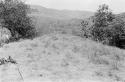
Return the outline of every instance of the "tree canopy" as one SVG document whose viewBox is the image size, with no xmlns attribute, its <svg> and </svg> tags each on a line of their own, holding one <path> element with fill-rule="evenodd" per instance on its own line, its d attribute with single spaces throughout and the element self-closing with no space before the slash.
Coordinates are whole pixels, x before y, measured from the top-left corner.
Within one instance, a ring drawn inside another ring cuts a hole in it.
<svg viewBox="0 0 125 82">
<path fill-rule="evenodd" d="M 28 14 L 30 11 L 30 7 L 26 4 L 20 0 L 1 0 L 0 3 L 0 22 L 3 28 L 4 27 L 5 27 L 10 30 L 11 34 L 12 34 L 12 38 L 16 39 L 23 38 L 27 38 L 35 36 L 36 32 L 35 34 L 35 28 L 33 24 L 32 25 L 32 21 L 31 19 L 28 15 Z"/>
</svg>

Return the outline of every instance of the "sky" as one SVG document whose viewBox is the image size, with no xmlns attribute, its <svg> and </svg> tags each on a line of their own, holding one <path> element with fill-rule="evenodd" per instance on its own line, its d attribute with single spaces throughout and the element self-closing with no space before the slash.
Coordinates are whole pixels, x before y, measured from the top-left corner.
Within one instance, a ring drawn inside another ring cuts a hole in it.
<svg viewBox="0 0 125 82">
<path fill-rule="evenodd" d="M 125 0 L 26 0 L 26 3 L 34 5 L 40 5 L 44 7 L 56 9 L 63 10 L 63 9 L 74 10 L 82 10 L 89 11 L 93 11 L 95 12 L 98 8 L 98 6 L 105 3 L 105 4 L 109 5 L 110 8 L 113 12 L 118 13 L 125 12 Z"/>
</svg>

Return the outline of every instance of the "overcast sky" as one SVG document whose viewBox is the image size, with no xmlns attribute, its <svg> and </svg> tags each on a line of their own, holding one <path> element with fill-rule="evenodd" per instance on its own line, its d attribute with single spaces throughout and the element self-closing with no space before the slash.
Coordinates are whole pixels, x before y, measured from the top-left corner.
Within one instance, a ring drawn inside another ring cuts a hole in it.
<svg viewBox="0 0 125 82">
<path fill-rule="evenodd" d="M 40 5 L 48 8 L 61 9 L 62 10 L 63 9 L 78 10 L 83 10 L 92 11 L 96 11 L 99 5 L 104 3 L 108 4 L 111 10 L 113 10 L 113 12 L 119 12 L 117 13 L 121 12 L 125 12 L 125 0 L 26 0 L 27 3 L 36 5 Z"/>
</svg>

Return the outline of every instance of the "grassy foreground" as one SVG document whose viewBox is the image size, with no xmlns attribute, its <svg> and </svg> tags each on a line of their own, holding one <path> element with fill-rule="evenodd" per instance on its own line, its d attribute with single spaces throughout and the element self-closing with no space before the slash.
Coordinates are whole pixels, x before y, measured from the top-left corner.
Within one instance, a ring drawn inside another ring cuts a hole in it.
<svg viewBox="0 0 125 82">
<path fill-rule="evenodd" d="M 0 66 L 0 82 L 125 82 L 125 62 L 125 51 L 116 48 L 105 46 L 101 44 L 75 36 L 63 34 L 50 34 L 39 37 L 33 40 L 26 40 L 18 42 L 16 42 L 4 45 L 0 50 L 0 58 L 7 58 L 8 56 L 12 56 L 12 58 L 16 60 L 18 64 L 17 65 L 11 64 L 10 63 Z"/>
</svg>

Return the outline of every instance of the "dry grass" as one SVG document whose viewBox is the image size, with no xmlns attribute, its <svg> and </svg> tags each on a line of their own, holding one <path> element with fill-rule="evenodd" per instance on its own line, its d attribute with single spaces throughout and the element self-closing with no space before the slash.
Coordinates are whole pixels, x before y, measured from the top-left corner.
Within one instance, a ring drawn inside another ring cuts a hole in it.
<svg viewBox="0 0 125 82">
<path fill-rule="evenodd" d="M 23 76 L 24 80 L 28 82 L 31 82 L 31 80 L 34 82 L 39 82 L 43 81 L 48 82 L 123 82 L 125 81 L 124 76 L 125 78 L 125 70 L 124 72 L 125 66 L 124 64 L 125 60 L 125 51 L 115 48 L 107 46 L 94 42 L 90 40 L 83 39 L 77 36 L 68 35 L 64 34 L 49 34 L 32 40 L 26 40 L 19 42 L 12 43 L 2 46 L 4 47 L 0 49 L 0 58 L 4 57 L 5 58 L 9 56 L 10 55 L 16 60 Z M 1 71 L 0 70 L 0 74 L 4 74 L 6 78 L 10 78 L 10 75 L 7 73 L 8 75 L 5 75 L 4 73 L 7 71 L 8 72 L 12 70 L 8 68 L 5 66 L 0 67 L 1 70 L 5 69 L 7 70 Z M 12 74 L 14 77 L 12 78 L 17 77 Z M 10 81 L 5 80 L 7 81 L 5 82 L 10 82 Z M 12 80 L 11 82 L 13 82 L 13 78 Z"/>
</svg>

